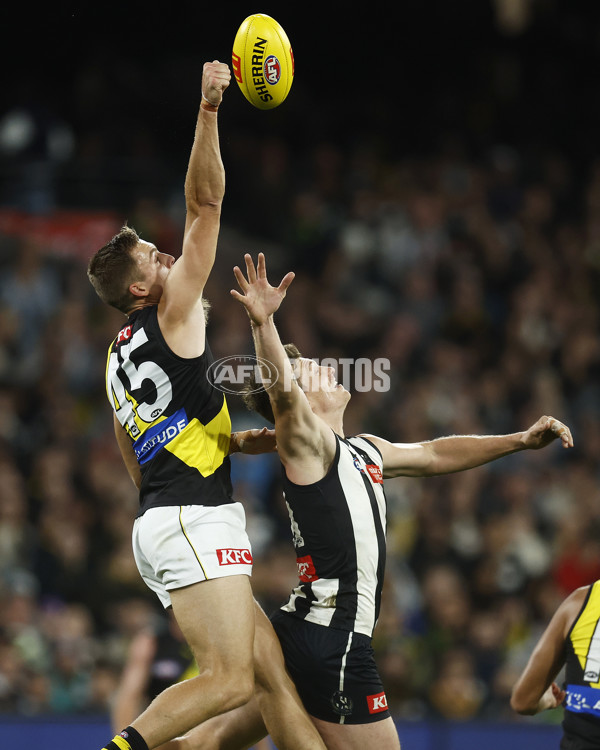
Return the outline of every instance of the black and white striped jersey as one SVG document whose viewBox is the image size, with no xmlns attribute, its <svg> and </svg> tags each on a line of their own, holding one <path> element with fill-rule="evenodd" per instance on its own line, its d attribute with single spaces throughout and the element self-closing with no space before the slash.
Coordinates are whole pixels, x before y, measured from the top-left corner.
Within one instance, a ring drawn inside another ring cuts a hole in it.
<svg viewBox="0 0 600 750">
<path fill-rule="evenodd" d="M 284 494 L 290 517 L 298 567 L 299 583 L 281 610 L 317 624 L 372 636 L 379 613 L 386 557 L 386 500 L 383 487 L 382 458 L 377 448 L 367 439 L 356 437 L 344 439 L 336 435 L 336 451 L 335 458 L 326 476 L 312 485 L 298 485 L 290 481 L 283 471 Z"/>
</svg>

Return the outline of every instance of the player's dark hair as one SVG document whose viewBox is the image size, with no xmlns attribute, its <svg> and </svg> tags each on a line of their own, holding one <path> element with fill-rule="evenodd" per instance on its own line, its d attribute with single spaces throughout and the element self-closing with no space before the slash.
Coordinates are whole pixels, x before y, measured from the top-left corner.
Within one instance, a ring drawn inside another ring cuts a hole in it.
<svg viewBox="0 0 600 750">
<path fill-rule="evenodd" d="M 136 280 L 137 265 L 131 252 L 141 240 L 134 228 L 124 225 L 119 232 L 90 259 L 87 270 L 88 277 L 99 297 L 106 303 L 127 314 L 131 309 L 134 297 L 129 290 L 129 285 Z"/>
<path fill-rule="evenodd" d="M 273 425 L 275 420 L 269 395 L 269 392 L 260 386 L 255 373 L 246 378 L 241 394 L 244 403 L 248 409 L 257 413 Z M 283 346 L 289 359 L 293 362 L 303 356 L 294 344 L 290 343 Z"/>
</svg>

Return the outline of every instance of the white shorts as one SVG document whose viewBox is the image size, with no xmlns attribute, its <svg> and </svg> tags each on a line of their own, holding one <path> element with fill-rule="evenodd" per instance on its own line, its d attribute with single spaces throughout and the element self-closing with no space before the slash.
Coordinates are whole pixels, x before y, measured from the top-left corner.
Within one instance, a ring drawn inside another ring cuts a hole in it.
<svg viewBox="0 0 600 750">
<path fill-rule="evenodd" d="M 165 608 L 172 604 L 168 591 L 206 580 L 242 574 L 250 576 L 252 571 L 252 556 L 250 542 L 245 529 L 245 510 L 240 502 L 215 507 L 196 505 L 151 508 L 134 521 L 132 536 L 133 552 L 138 569 L 143 579 L 150 589 L 156 593 Z"/>
</svg>

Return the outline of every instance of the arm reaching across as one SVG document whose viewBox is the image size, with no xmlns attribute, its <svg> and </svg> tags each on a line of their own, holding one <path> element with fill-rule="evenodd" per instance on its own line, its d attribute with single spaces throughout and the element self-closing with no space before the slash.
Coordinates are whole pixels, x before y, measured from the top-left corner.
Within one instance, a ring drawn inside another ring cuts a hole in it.
<svg viewBox="0 0 600 750">
<path fill-rule="evenodd" d="M 568 427 L 553 417 L 543 416 L 525 432 L 496 436 L 450 436 L 420 443 L 403 444 L 390 442 L 372 435 L 364 435 L 375 444 L 382 453 L 385 477 L 408 476 L 431 476 L 455 472 L 473 468 L 521 450 L 542 448 L 559 438 L 564 448 L 573 447 L 573 439 Z"/>
<path fill-rule="evenodd" d="M 256 455 L 264 453 L 273 452 L 277 451 L 275 431 L 264 427 L 234 432 L 231 434 L 229 455 L 239 452 L 248 455 Z"/>
<path fill-rule="evenodd" d="M 274 452 L 277 448 L 276 444 L 275 431 L 264 427 L 235 432 L 231 433 L 229 455 L 239 452 L 248 455 L 256 455 L 269 452 Z M 125 430 L 114 415 L 114 430 L 118 445 L 126 468 L 136 488 L 140 490 L 142 478 L 140 467 L 130 439 Z"/>
</svg>

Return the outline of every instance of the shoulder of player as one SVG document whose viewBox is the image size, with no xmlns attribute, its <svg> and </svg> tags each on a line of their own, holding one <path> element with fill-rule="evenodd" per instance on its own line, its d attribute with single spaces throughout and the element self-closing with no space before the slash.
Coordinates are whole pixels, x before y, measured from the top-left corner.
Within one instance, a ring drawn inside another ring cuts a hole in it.
<svg viewBox="0 0 600 750">
<path fill-rule="evenodd" d="M 172 292 L 168 294 L 163 294 L 157 310 L 157 321 L 160 332 L 166 344 L 171 351 L 178 356 L 186 358 L 191 358 L 199 356 L 204 353 L 206 346 L 205 330 L 206 326 L 206 318 L 203 300 L 199 297 L 194 305 L 190 306 L 181 303 L 176 294 Z"/>
<path fill-rule="evenodd" d="M 325 478 L 332 468 L 339 460 L 341 440 L 327 422 L 309 409 L 303 417 L 298 414 L 289 413 L 284 416 L 276 418 L 275 427 L 278 454 L 288 477 L 293 482 L 299 484 L 312 484 Z"/>
<path fill-rule="evenodd" d="M 300 430 L 300 431 L 281 429 L 281 424 L 276 423 L 276 433 L 279 457 L 289 479 L 293 482 L 300 484 L 311 484 L 321 480 L 329 471 L 339 453 L 338 441 L 334 432 L 324 421 L 317 417 L 314 430 Z"/>
<path fill-rule="evenodd" d="M 571 629 L 582 610 L 591 592 L 592 586 L 587 585 L 575 589 L 572 593 L 567 596 L 559 607 L 556 614 L 560 621 L 566 634 Z"/>
<path fill-rule="evenodd" d="M 367 443 L 369 447 L 373 449 L 381 460 L 383 460 L 383 451 L 385 446 L 388 442 L 377 436 L 371 434 L 361 433 L 348 439 L 350 440 L 357 439 Z"/>
<path fill-rule="evenodd" d="M 289 445 L 295 446 L 297 451 L 303 453 L 312 453 L 319 455 L 326 451 L 334 454 L 336 447 L 335 434 L 329 425 L 309 408 L 307 409 L 292 409 L 283 411 L 276 415 L 275 428 L 278 446 L 281 454 L 281 447 Z"/>
</svg>

